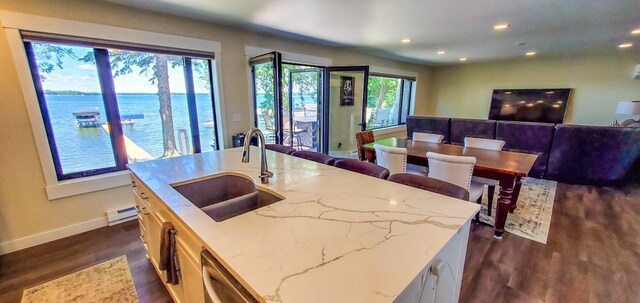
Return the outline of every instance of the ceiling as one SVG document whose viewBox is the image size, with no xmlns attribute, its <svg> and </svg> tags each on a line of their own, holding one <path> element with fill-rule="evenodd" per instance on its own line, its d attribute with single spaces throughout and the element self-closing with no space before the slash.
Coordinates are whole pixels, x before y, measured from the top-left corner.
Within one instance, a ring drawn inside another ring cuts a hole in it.
<svg viewBox="0 0 640 303">
<path fill-rule="evenodd" d="M 623 42 L 634 42 L 634 49 L 640 48 L 640 35 L 632 35 L 631 31 L 640 27 L 640 1 L 635 0 L 394 0 L 183 0 L 105 0 L 114 3 L 198 19 L 260 29 L 281 35 L 333 44 L 354 46 L 385 57 L 412 62 L 429 63 L 457 63 L 462 56 L 468 58 L 468 62 L 492 60 L 524 56 L 527 51 L 534 51 L 538 54 L 567 52 L 595 48 L 615 48 Z M 507 23 L 512 26 L 503 31 L 494 31 L 493 26 L 500 23 Z M 402 38 L 412 38 L 412 43 L 400 43 Z M 438 55 L 437 50 L 446 50 L 446 54 Z M 520 42 L 526 42 L 525 46 L 514 46 Z"/>
</svg>

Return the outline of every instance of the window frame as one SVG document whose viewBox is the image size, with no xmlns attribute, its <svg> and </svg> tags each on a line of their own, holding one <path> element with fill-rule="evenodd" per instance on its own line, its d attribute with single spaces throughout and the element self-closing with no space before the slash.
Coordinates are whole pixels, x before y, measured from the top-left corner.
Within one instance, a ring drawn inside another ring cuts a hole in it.
<svg viewBox="0 0 640 303">
<path fill-rule="evenodd" d="M 111 48 L 93 47 L 89 45 L 83 47 L 92 48 L 96 63 L 96 68 L 107 121 L 110 130 L 109 134 L 115 165 L 69 173 L 64 173 L 54 134 L 53 126 L 48 113 L 48 106 L 42 85 L 42 81 L 33 49 L 32 43 L 42 43 L 65 46 L 71 46 L 78 45 L 74 40 L 69 41 L 58 39 L 48 39 L 41 41 L 31 38 L 27 40 L 23 38 L 25 49 L 42 115 L 43 121 L 47 135 L 57 177 L 61 181 L 103 174 L 118 171 L 123 171 L 127 169 L 128 157 L 123 138 L 124 134 L 119 109 L 119 104 L 111 67 L 109 51 L 123 48 Z M 193 74 L 191 61 L 195 59 L 206 60 L 209 67 L 214 58 L 208 58 L 189 56 L 185 54 L 177 55 L 183 62 L 183 71 L 185 79 L 186 98 L 188 111 L 189 123 L 194 154 L 202 152 L 201 145 Z M 159 50 L 155 52 L 151 49 L 145 49 L 144 53 L 160 53 L 170 55 Z M 214 149 L 219 150 L 217 140 Z M 209 70 L 208 78 L 211 78 L 211 70 Z M 214 128 L 214 136 L 217 137 L 217 132 Z"/>
<path fill-rule="evenodd" d="M 141 45 L 160 48 L 166 47 L 212 53 L 216 61 L 210 61 L 212 98 L 215 121 L 218 149 L 224 149 L 228 142 L 218 139 L 226 127 L 227 121 L 224 113 L 223 85 L 221 76 L 222 70 L 219 62 L 222 58 L 220 43 L 216 41 L 124 28 L 84 22 L 60 19 L 6 11 L 0 11 L 0 19 L 6 35 L 10 51 L 23 95 L 35 141 L 37 153 L 42 167 L 47 196 L 50 200 L 129 185 L 130 179 L 128 171 L 119 171 L 92 176 L 60 181 L 57 177 L 47 136 L 22 38 L 21 31 L 44 33 L 74 37 L 81 37 Z"/>
<path fill-rule="evenodd" d="M 412 114 L 413 108 L 415 105 L 415 87 L 417 84 L 417 77 L 399 75 L 373 71 L 369 74 L 369 78 L 373 77 L 399 79 L 400 80 L 399 101 L 398 108 L 398 112 L 393 114 L 396 116 L 398 123 L 396 124 L 382 126 L 373 128 L 369 128 L 369 124 L 366 120 L 366 130 L 378 131 L 391 128 L 395 128 L 402 127 L 406 125 L 406 117 L 404 122 L 402 122 L 402 108 L 404 101 L 404 86 L 407 81 L 409 84 L 409 90 L 410 94 L 409 101 L 409 105 L 407 109 L 407 118 Z M 364 105 L 365 111 L 366 111 L 367 106 L 366 102 Z"/>
</svg>

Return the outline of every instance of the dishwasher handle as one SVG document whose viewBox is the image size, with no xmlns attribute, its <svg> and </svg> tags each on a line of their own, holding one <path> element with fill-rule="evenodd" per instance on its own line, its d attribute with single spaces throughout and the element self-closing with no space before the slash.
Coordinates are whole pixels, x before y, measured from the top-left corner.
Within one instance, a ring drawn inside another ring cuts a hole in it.
<svg viewBox="0 0 640 303">
<path fill-rule="evenodd" d="M 205 289 L 205 294 L 212 303 L 222 303 L 222 302 L 215 291 L 213 287 L 212 282 L 213 277 L 210 274 L 207 268 L 207 266 L 203 266 L 202 269 L 202 276 L 203 282 Z"/>
<path fill-rule="evenodd" d="M 205 301 L 215 303 L 257 303 L 258 301 L 237 281 L 231 275 L 209 252 L 204 251 L 201 253 L 202 261 L 202 272 L 203 284 L 206 292 L 205 297 Z"/>
</svg>

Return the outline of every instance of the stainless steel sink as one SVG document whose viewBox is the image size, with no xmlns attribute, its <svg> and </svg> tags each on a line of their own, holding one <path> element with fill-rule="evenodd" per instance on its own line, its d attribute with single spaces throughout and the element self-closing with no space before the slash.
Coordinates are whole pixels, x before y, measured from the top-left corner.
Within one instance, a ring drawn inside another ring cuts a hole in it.
<svg viewBox="0 0 640 303">
<path fill-rule="evenodd" d="M 174 189 L 213 219 L 218 222 L 243 214 L 284 199 L 285 198 L 273 192 L 257 187 L 251 178 L 240 174 L 230 173 L 225 173 L 204 178 L 185 181 L 171 185 Z"/>
</svg>

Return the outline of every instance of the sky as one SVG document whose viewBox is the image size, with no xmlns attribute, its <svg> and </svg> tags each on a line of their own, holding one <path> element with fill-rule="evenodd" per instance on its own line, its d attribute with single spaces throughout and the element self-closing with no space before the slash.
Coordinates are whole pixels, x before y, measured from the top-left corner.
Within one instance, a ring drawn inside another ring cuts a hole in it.
<svg viewBox="0 0 640 303">
<path fill-rule="evenodd" d="M 56 68 L 50 74 L 43 74 L 47 78 L 42 82 L 44 90 L 72 90 L 86 92 L 101 92 L 95 64 L 83 62 L 69 56 L 65 56 L 62 61 L 62 69 Z M 117 93 L 157 93 L 157 86 L 149 81 L 152 72 L 140 74 L 141 69 L 137 67 L 132 67 L 133 71 L 128 74 L 119 76 L 114 78 L 114 82 Z M 182 66 L 172 67 L 169 64 L 169 75 L 170 89 L 172 93 L 186 93 L 184 74 Z M 194 71 L 194 84 L 196 93 L 209 93 L 204 81 L 197 76 L 197 72 Z M 77 57 L 82 57 L 93 49 L 84 47 L 66 46 L 74 52 Z"/>
</svg>

